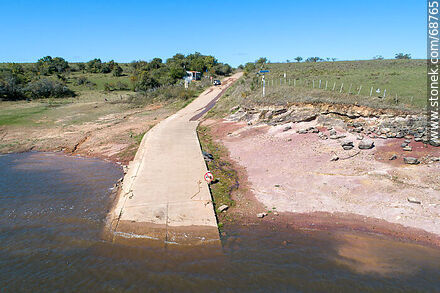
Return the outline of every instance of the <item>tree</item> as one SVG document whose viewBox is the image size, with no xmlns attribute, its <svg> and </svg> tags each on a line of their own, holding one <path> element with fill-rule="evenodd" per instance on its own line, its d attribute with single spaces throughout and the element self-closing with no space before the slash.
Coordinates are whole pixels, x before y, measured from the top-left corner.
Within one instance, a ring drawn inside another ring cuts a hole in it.
<svg viewBox="0 0 440 293">
<path fill-rule="evenodd" d="M 261 66 L 267 63 L 268 61 L 269 60 L 265 57 L 260 57 L 257 61 L 256 59 L 256 64 Z"/>
<path fill-rule="evenodd" d="M 102 61 L 100 59 L 96 58 L 87 62 L 87 71 L 91 73 L 100 73 L 102 69 Z"/>
<path fill-rule="evenodd" d="M 310 57 L 306 59 L 306 62 L 318 62 L 323 61 L 323 59 L 319 57 Z"/>
<path fill-rule="evenodd" d="M 299 56 L 294 59 L 298 62 L 298 63 L 302 61 L 303 59 L 303 58 Z"/>
<path fill-rule="evenodd" d="M 338 58 L 331 58 L 332 62 L 335 62 L 337 59 Z"/>
<path fill-rule="evenodd" d="M 86 65 L 83 63 L 78 63 L 77 66 L 79 71 L 82 71 L 84 74 L 85 68 L 86 70 Z"/>
<path fill-rule="evenodd" d="M 121 66 L 120 67 L 118 63 L 115 63 L 113 66 L 113 76 L 114 76 L 118 77 L 122 75 L 123 70 Z"/>
<path fill-rule="evenodd" d="M 395 59 L 411 59 L 411 54 L 398 53 L 396 54 L 395 55 Z"/>
<path fill-rule="evenodd" d="M 37 71 L 41 74 L 46 75 L 50 75 L 54 73 L 61 73 L 66 71 L 69 67 L 68 62 L 63 59 L 64 58 L 58 57 L 52 58 L 51 56 L 47 56 L 38 60 L 36 65 Z"/>
<path fill-rule="evenodd" d="M 385 58 L 381 55 L 377 55 L 373 57 L 373 60 L 382 60 Z"/>
</svg>

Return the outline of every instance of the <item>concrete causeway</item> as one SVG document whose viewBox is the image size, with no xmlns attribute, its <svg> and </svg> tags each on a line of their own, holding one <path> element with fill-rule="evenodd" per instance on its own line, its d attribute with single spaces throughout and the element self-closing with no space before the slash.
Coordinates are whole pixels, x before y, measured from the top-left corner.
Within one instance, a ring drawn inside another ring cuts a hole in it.
<svg viewBox="0 0 440 293">
<path fill-rule="evenodd" d="M 200 119 L 215 103 L 228 86 L 241 76 L 241 72 L 223 80 L 221 86 L 213 86 L 206 90 L 190 104 L 175 114 L 162 121 L 146 133 L 140 145 L 134 160 L 130 163 L 121 188 L 117 201 L 108 218 L 107 226 L 114 241 L 131 239 L 152 240 L 164 245 L 172 243 L 179 244 L 193 244 L 219 242 L 219 236 L 216 217 L 209 188 L 204 179 L 204 174 L 208 171 L 201 151 L 196 131 Z"/>
</svg>

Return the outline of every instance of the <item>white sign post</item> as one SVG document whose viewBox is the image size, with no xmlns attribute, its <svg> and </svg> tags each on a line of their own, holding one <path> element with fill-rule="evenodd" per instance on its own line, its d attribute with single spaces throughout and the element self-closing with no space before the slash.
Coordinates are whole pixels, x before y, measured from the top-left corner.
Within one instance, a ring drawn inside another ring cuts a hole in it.
<svg viewBox="0 0 440 293">
<path fill-rule="evenodd" d="M 260 72 L 258 73 L 262 74 L 262 86 L 263 84 L 262 91 L 262 97 L 265 97 L 265 75 L 263 74 L 271 72 L 268 70 L 260 70 Z"/>
<path fill-rule="evenodd" d="M 262 93 L 262 97 L 265 97 L 265 78 L 263 74 L 262 81 L 262 86 L 263 84 Z"/>
</svg>

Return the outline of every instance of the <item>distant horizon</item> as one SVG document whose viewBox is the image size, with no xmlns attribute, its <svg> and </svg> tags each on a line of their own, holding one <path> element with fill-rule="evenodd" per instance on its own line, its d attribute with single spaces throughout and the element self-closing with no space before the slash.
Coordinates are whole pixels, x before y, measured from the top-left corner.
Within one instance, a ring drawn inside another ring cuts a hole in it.
<svg viewBox="0 0 440 293">
<path fill-rule="evenodd" d="M 124 64 L 129 64 L 133 62 L 139 61 L 143 61 L 150 62 L 154 58 L 159 58 L 161 57 L 154 57 L 148 60 L 142 59 L 137 59 L 127 62 L 111 59 L 105 60 L 101 58 L 97 57 L 84 61 L 73 61 L 66 59 L 62 56 L 50 55 L 46 55 L 38 58 L 34 61 L 28 62 L 22 62 L 0 61 L 0 64 L 16 63 L 17 64 L 31 64 L 35 63 L 40 59 L 47 56 L 56 57 L 60 57 L 66 60 L 70 64 L 82 63 L 86 63 L 91 60 L 95 59 L 99 59 L 103 62 L 108 62 L 112 60 L 117 63 Z M 334 61 L 330 60 L 326 60 L 315 62 L 310 62 L 310 63 L 333 62 L 347 62 L 366 61 L 370 61 L 393 60 L 416 60 L 414 61 L 428 60 L 425 58 L 417 58 L 405 59 L 387 58 L 376 60 L 371 58 L 369 59 L 363 59 L 343 60 L 338 59 Z M 264 57 L 268 59 L 269 64 L 281 63 L 309 63 L 304 60 L 310 57 L 320 57 L 318 56 L 306 56 L 308 57 L 299 56 L 305 59 L 299 62 L 289 59 L 289 62 L 287 60 L 281 61 L 273 61 L 269 58 L 265 56 L 259 56 Z M 244 65 L 249 62 L 254 63 L 258 60 L 254 60 L 252 61 L 248 61 L 237 65 L 232 67 L 236 68 L 241 65 Z M 162 62 L 165 63 L 167 59 L 173 57 L 171 56 L 164 59 L 162 58 Z M 212 56 L 218 59 L 218 61 L 223 63 L 221 59 L 220 61 L 216 56 Z M 200 53 L 203 55 L 211 55 L 206 53 Z"/>
<path fill-rule="evenodd" d="M 215 4 L 200 0 L 194 0 L 188 3 L 180 1 L 108 1 L 100 0 L 92 1 L 80 0 L 73 2 L 49 0 L 19 0 L 0 3 L 2 14 L 0 21 L 1 32 L 4 45 L 0 47 L 0 62 L 32 63 L 44 56 L 59 56 L 73 63 L 99 58 L 104 61 L 114 60 L 121 63 L 129 63 L 134 60 L 150 60 L 156 56 L 165 60 L 177 52 L 187 55 L 196 52 L 215 56 L 218 60 L 236 67 L 264 56 L 276 63 L 300 56 L 304 58 L 315 56 L 335 58 L 341 61 L 370 60 L 373 56 L 381 55 L 386 59 L 393 59 L 396 53 L 410 53 L 414 59 L 424 59 L 426 55 L 426 5 L 425 1 L 397 0 L 360 2 L 348 0 L 331 1 L 317 0 L 313 2 L 280 0 L 273 3 L 257 0 L 245 0 L 241 1 L 225 0 L 221 3 Z"/>
</svg>

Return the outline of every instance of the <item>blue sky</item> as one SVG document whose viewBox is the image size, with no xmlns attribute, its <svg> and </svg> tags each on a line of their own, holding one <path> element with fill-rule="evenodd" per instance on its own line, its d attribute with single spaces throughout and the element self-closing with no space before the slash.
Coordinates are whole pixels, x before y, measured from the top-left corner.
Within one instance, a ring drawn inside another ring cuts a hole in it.
<svg viewBox="0 0 440 293">
<path fill-rule="evenodd" d="M 350 0 L 318 0 L 262 1 L 256 0 L 190 1 L 138 1 L 128 0 L 120 1 L 104 0 L 48 1 L 0 0 L 0 35 L 2 41 L 0 47 L 0 62 L 34 62 L 39 58 L 47 55 L 64 57 L 68 61 L 87 61 L 96 57 L 106 61 L 113 59 L 118 62 L 129 62 L 133 60 L 149 60 L 155 57 L 168 58 L 178 52 L 186 54 L 196 51 L 216 56 L 220 60 L 235 66 L 265 56 L 273 62 L 291 60 L 297 56 L 308 57 L 313 56 L 332 57 L 344 60 L 369 59 L 376 55 L 382 55 L 386 58 L 393 58 L 396 52 L 412 53 L 413 58 L 426 58 L 426 0 Z"/>
</svg>

